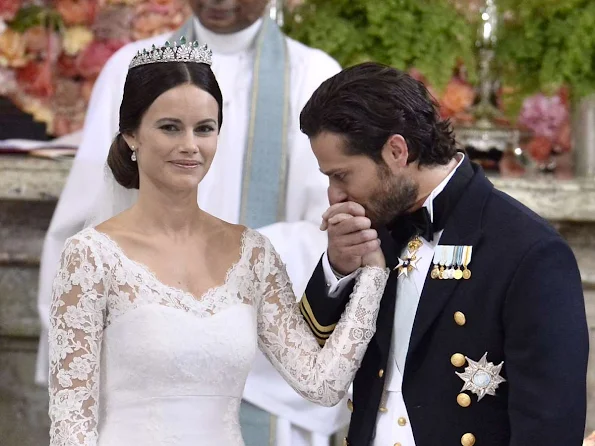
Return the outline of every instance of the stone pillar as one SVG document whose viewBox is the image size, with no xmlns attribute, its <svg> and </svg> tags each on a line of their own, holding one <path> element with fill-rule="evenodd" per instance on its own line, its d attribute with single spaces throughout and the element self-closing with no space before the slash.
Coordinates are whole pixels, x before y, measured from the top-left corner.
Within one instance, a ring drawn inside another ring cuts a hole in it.
<svg viewBox="0 0 595 446">
<path fill-rule="evenodd" d="M 44 238 L 60 191 L 71 163 L 64 163 L 15 157 L 0 156 L 0 446 L 43 446 L 49 444 L 48 396 L 46 388 L 37 386 L 34 380 L 39 331 L 37 308 L 37 293 L 39 258 Z"/>
</svg>

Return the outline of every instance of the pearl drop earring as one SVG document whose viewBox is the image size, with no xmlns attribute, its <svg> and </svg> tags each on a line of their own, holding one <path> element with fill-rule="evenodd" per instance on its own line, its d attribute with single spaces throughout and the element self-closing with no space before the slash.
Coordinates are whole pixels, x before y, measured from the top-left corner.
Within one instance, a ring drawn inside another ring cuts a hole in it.
<svg viewBox="0 0 595 446">
<path fill-rule="evenodd" d="M 135 147 L 133 146 L 131 146 L 131 150 L 133 151 L 131 155 L 131 160 L 135 162 L 137 161 L 137 156 L 135 151 Z"/>
</svg>

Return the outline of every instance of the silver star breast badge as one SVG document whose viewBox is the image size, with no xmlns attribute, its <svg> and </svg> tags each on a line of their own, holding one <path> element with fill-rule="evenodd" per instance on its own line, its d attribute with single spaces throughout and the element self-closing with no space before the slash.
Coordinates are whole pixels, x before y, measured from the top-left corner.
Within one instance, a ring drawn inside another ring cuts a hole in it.
<svg viewBox="0 0 595 446">
<path fill-rule="evenodd" d="M 417 264 L 421 258 L 417 258 L 416 255 L 408 250 L 404 259 L 398 258 L 398 265 L 394 268 L 398 270 L 398 278 L 402 275 L 409 276 L 407 275 L 417 268 Z"/>
<path fill-rule="evenodd" d="M 468 390 L 477 395 L 479 401 L 486 395 L 490 395 L 495 396 L 495 392 L 499 385 L 507 380 L 500 376 L 500 372 L 504 362 L 497 365 L 487 361 L 487 351 L 480 360 L 476 362 L 467 357 L 468 365 L 463 373 L 455 372 L 464 382 L 461 392 Z"/>
</svg>

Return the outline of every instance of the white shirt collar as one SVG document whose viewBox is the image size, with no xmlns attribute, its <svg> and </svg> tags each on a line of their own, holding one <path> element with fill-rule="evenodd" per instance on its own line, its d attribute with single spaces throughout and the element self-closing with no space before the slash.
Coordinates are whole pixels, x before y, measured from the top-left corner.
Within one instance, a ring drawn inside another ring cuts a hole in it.
<svg viewBox="0 0 595 446">
<path fill-rule="evenodd" d="M 433 208 L 433 202 L 436 197 L 441 193 L 456 171 L 460 166 L 465 159 L 465 155 L 461 152 L 461 158 L 455 168 L 450 172 L 448 176 L 444 178 L 442 182 L 432 191 L 425 201 L 422 207 L 427 207 L 432 223 L 434 221 Z"/>
<path fill-rule="evenodd" d="M 200 44 L 206 43 L 211 50 L 215 53 L 224 54 L 232 54 L 242 52 L 247 50 L 251 47 L 262 24 L 263 18 L 259 19 L 254 23 L 248 27 L 236 33 L 224 34 L 218 34 L 211 31 L 206 28 L 195 17 L 194 25 L 197 38 Z"/>
</svg>

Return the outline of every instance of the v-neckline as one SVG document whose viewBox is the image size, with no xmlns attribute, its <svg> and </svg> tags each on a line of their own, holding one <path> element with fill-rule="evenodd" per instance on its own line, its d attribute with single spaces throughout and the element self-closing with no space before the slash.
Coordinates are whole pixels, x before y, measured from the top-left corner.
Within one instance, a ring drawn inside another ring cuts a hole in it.
<svg viewBox="0 0 595 446">
<path fill-rule="evenodd" d="M 246 228 L 242 231 L 240 245 L 239 258 L 229 266 L 226 272 L 223 282 L 218 285 L 213 286 L 209 288 L 198 297 L 191 292 L 165 283 L 145 264 L 129 257 L 117 241 L 104 232 L 98 230 L 93 227 L 87 228 L 101 238 L 123 258 L 141 270 L 151 278 L 156 284 L 165 289 L 180 295 L 185 296 L 195 302 L 200 303 L 208 296 L 213 293 L 226 287 L 233 272 L 243 260 L 246 248 L 246 240 L 250 229 Z"/>
</svg>

